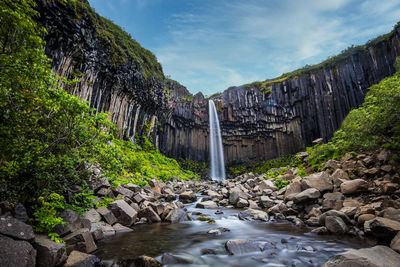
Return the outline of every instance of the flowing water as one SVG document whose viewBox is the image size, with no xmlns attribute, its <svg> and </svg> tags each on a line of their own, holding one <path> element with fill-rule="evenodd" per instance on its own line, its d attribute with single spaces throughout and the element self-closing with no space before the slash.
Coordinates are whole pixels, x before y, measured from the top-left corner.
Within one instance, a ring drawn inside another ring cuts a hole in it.
<svg viewBox="0 0 400 267">
<path fill-rule="evenodd" d="M 210 134 L 209 142 L 210 154 L 210 168 L 211 166 L 210 177 L 214 180 L 220 181 L 226 178 L 225 171 L 224 161 L 223 148 L 220 128 L 218 116 L 215 105 L 213 100 L 209 100 L 209 112 Z"/>
<path fill-rule="evenodd" d="M 183 257 L 194 264 L 175 265 L 178 266 L 280 266 L 320 266 L 331 257 L 350 248 L 359 248 L 368 246 L 367 242 L 352 238 L 329 235 L 321 236 L 309 233 L 310 229 L 303 227 L 298 227 L 288 222 L 260 222 L 240 221 L 237 216 L 239 210 L 229 209 L 218 209 L 224 213 L 215 215 L 216 210 L 194 208 L 196 204 L 189 204 L 185 206 L 194 220 L 177 224 L 165 224 L 165 223 L 135 226 L 133 232 L 125 233 L 119 233 L 98 243 L 97 256 L 106 262 L 108 266 L 131 259 L 143 255 L 154 257 L 160 261 L 162 253 L 169 253 Z M 240 255 L 229 255 L 225 248 L 225 242 L 232 239 L 241 239 L 271 242 L 272 246 L 262 252 L 247 253 Z M 196 220 L 196 212 L 200 212 L 214 219 L 216 224 L 210 224 L 204 221 Z M 207 234 L 208 230 L 224 227 L 230 230 L 218 236 Z M 211 250 L 213 254 L 209 254 Z"/>
</svg>

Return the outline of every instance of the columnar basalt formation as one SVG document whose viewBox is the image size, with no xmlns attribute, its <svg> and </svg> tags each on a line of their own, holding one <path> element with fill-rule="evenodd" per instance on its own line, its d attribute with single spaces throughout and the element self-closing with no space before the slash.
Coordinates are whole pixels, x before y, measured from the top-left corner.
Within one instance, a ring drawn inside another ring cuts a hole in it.
<svg viewBox="0 0 400 267">
<path fill-rule="evenodd" d="M 41 24 L 47 29 L 46 40 L 46 52 L 52 60 L 52 67 L 57 74 L 71 78 L 78 78 L 79 84 L 65 88 L 80 98 L 88 101 L 89 105 L 99 111 L 109 112 L 112 120 L 126 138 L 145 134 L 150 135 L 154 143 L 162 153 L 175 158 L 188 158 L 200 161 L 208 161 L 208 100 L 200 93 L 192 96 L 185 87 L 174 81 L 164 78 L 161 66 L 156 61 L 156 68 L 149 71 L 142 68 L 146 59 L 139 56 L 129 56 L 115 59 L 115 45 L 107 39 L 107 33 L 99 29 L 90 14 L 84 12 L 77 17 L 76 11 L 58 1 L 47 1 L 37 0 Z M 310 145 L 314 139 L 321 138 L 328 142 L 351 109 L 359 106 L 363 101 L 367 88 L 395 72 L 394 64 L 400 53 L 400 28 L 398 25 L 388 37 L 368 44 L 365 49 L 360 49 L 333 65 L 327 65 L 304 71 L 287 78 L 269 82 L 267 87 L 261 88 L 255 84 L 228 88 L 222 94 L 212 97 L 219 112 L 226 164 L 232 164 L 261 161 L 296 152 Z"/>
</svg>

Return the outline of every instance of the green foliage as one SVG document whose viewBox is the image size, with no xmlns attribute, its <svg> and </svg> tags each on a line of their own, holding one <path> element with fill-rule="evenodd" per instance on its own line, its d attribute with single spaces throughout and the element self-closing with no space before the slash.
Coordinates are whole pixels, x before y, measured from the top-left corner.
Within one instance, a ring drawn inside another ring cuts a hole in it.
<svg viewBox="0 0 400 267">
<path fill-rule="evenodd" d="M 192 172 L 197 174 L 201 177 L 205 178 L 208 174 L 208 170 L 209 171 L 207 163 L 205 161 L 199 162 L 194 160 L 188 159 L 182 159 L 182 158 L 178 160 L 179 164 L 183 169 L 192 171 Z"/>
<path fill-rule="evenodd" d="M 278 187 L 279 190 L 285 187 L 289 184 L 289 181 L 288 180 L 278 179 L 274 182 L 274 185 Z"/>
<path fill-rule="evenodd" d="M 16 1 L 6 0 L 0 2 L 0 52 L 0 79 L 0 200 L 8 199 L 12 201 L 18 199 L 23 202 L 30 202 L 40 196 L 52 193 L 65 194 L 67 189 L 76 184 L 82 184 L 90 176 L 86 167 L 88 163 L 99 164 L 111 181 L 125 181 L 145 185 L 147 180 L 153 178 L 167 180 L 173 177 L 184 179 L 190 179 L 196 177 L 193 173 L 182 170 L 176 161 L 165 157 L 155 150 L 149 140 L 145 139 L 143 151 L 128 141 L 122 141 L 116 138 L 116 127 L 104 113 L 97 113 L 86 104 L 57 86 L 60 79 L 67 87 L 75 82 L 54 76 L 49 65 L 49 61 L 44 53 L 40 36 L 44 32 L 32 19 L 36 14 L 33 1 Z M 92 193 L 85 186 L 83 192 L 77 195 L 70 205 L 86 209 L 91 207 Z"/>
<path fill-rule="evenodd" d="M 267 171 L 266 174 L 268 177 L 272 178 L 276 178 L 280 175 L 282 175 L 286 173 L 287 169 L 286 167 L 283 167 L 279 168 L 273 168 Z"/>
<path fill-rule="evenodd" d="M 119 65 L 124 64 L 131 58 L 138 62 L 142 69 L 145 78 L 157 77 L 155 78 L 163 79 L 162 67 L 152 52 L 144 48 L 136 41 L 132 38 L 130 34 L 125 31 L 119 26 L 115 24 L 111 21 L 97 14 L 90 5 L 87 0 L 69 0 L 67 3 L 68 8 L 74 12 L 73 17 L 78 20 L 85 18 L 89 18 L 96 28 L 96 32 L 98 36 L 102 41 L 103 45 L 111 50 L 110 57 L 111 63 L 114 65 Z"/>
<path fill-rule="evenodd" d="M 37 232 L 43 233 L 47 233 L 52 240 L 58 243 L 63 242 L 63 241 L 58 234 L 51 232 L 55 226 L 59 225 L 66 226 L 66 222 L 64 222 L 62 218 L 56 215 L 61 212 L 65 209 L 65 202 L 64 197 L 59 195 L 55 193 L 51 193 L 48 197 L 38 197 L 38 206 L 36 206 L 35 211 L 33 215 L 34 216 L 32 221 L 33 229 Z"/>
<path fill-rule="evenodd" d="M 336 159 L 341 157 L 347 152 L 364 150 L 366 151 L 375 149 L 382 147 L 398 151 L 400 148 L 400 74 L 399 72 L 383 80 L 379 84 L 371 86 L 368 91 L 362 106 L 351 111 L 344 120 L 340 129 L 334 135 L 332 141 L 326 144 L 319 145 L 306 149 L 309 154 L 308 160 L 308 164 L 317 169 L 323 163 L 330 159 Z"/>
</svg>

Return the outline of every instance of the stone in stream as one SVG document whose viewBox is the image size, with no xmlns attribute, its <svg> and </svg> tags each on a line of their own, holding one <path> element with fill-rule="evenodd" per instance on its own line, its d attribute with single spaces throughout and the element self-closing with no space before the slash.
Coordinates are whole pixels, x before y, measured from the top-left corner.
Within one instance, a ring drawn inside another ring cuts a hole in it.
<svg viewBox="0 0 400 267">
<path fill-rule="evenodd" d="M 101 216 L 108 224 L 112 225 L 117 222 L 117 219 L 111 211 L 107 208 L 103 206 L 100 207 L 96 209 L 98 210 L 96 210 Z"/>
<path fill-rule="evenodd" d="M 368 184 L 365 180 L 361 179 L 354 179 L 356 180 L 352 180 L 344 182 L 340 185 L 341 190 L 343 194 L 352 194 L 364 192 L 368 190 Z"/>
<path fill-rule="evenodd" d="M 197 197 L 193 191 L 186 191 L 182 193 L 179 196 L 179 200 L 183 202 L 184 203 L 191 203 L 196 201 L 197 199 Z"/>
<path fill-rule="evenodd" d="M 0 266 L 9 267 L 13 266 L 24 267 L 28 267 L 35 266 L 37 253 L 36 251 L 29 242 L 21 240 L 15 240 L 6 236 L 0 235 Z"/>
<path fill-rule="evenodd" d="M 249 202 L 245 199 L 241 198 L 240 197 L 235 206 L 238 208 L 243 208 L 249 206 Z"/>
<path fill-rule="evenodd" d="M 0 217 L 0 234 L 8 236 L 16 239 L 25 240 L 30 241 L 28 240 L 33 240 L 35 236 L 33 231 L 32 226 L 26 224 L 10 216 L 4 216 Z"/>
<path fill-rule="evenodd" d="M 388 247 L 384 246 L 374 246 L 376 247 L 353 250 L 349 250 L 345 252 L 331 258 L 322 266 L 324 267 L 374 267 L 392 267 L 399 266 L 400 260 L 400 255 Z"/>
<path fill-rule="evenodd" d="M 334 210 L 331 210 L 324 213 L 319 217 L 319 221 L 320 225 L 325 225 L 325 220 L 327 216 L 335 216 L 339 217 L 343 220 L 345 224 L 350 224 L 351 222 L 350 218 L 345 214 L 343 212 Z"/>
<path fill-rule="evenodd" d="M 117 223 L 113 225 L 113 230 L 114 228 L 115 232 L 130 232 L 134 230 L 130 228 L 122 225 L 118 223 Z"/>
<path fill-rule="evenodd" d="M 117 200 L 110 204 L 110 208 L 113 213 L 117 219 L 119 223 L 120 223 L 126 226 L 131 226 L 134 222 L 135 221 L 137 216 L 137 212 L 123 200 Z"/>
<path fill-rule="evenodd" d="M 342 219 L 340 217 L 336 216 L 327 216 L 325 219 L 325 226 L 331 233 L 338 234 L 342 234 L 346 233 L 348 229 L 346 225 Z"/>
<path fill-rule="evenodd" d="M 217 209 L 218 207 L 216 203 L 210 200 L 208 201 L 206 201 L 197 203 L 196 208 L 211 209 Z"/>
<path fill-rule="evenodd" d="M 239 219 L 244 220 L 257 220 L 268 221 L 269 219 L 269 217 L 268 213 L 265 212 L 260 210 L 250 209 L 249 207 L 249 209 L 239 212 L 239 216 L 238 214 Z"/>
<path fill-rule="evenodd" d="M 64 266 L 65 267 L 97 267 L 104 266 L 100 259 L 93 255 L 87 254 L 79 251 L 73 250 L 75 251 L 72 251 L 67 260 Z"/>
<path fill-rule="evenodd" d="M 311 188 L 307 189 L 294 196 L 293 201 L 294 203 L 298 203 L 307 201 L 319 198 L 321 194 L 320 195 L 320 191 L 314 188 Z"/>
<path fill-rule="evenodd" d="M 91 231 L 92 236 L 95 242 L 96 241 L 103 239 L 105 235 L 102 230 L 98 228 L 99 229 L 97 229 L 93 231 Z"/>
<path fill-rule="evenodd" d="M 228 252 L 232 255 L 238 255 L 248 253 L 257 252 L 261 252 L 263 247 L 263 246 L 260 242 L 248 240 L 241 240 L 237 239 L 239 240 L 229 240 L 225 243 L 225 247 Z"/>
<path fill-rule="evenodd" d="M 106 237 L 107 236 L 116 234 L 114 229 L 111 225 L 106 223 L 102 221 L 101 222 L 93 223 L 91 224 L 91 228 L 90 230 L 92 233 L 98 229 L 100 229 Z"/>
<path fill-rule="evenodd" d="M 139 210 L 138 215 L 139 218 L 145 217 L 146 218 L 148 222 L 161 222 L 161 219 L 157 213 L 149 206 L 143 209 Z"/>
<path fill-rule="evenodd" d="M 192 260 L 187 258 L 187 257 L 176 255 L 175 255 L 168 253 L 164 253 L 161 258 L 161 264 L 163 265 L 167 265 L 172 264 L 170 265 L 177 264 L 192 264 L 193 262 Z"/>
<path fill-rule="evenodd" d="M 120 266 L 126 266 L 145 267 L 161 267 L 161 263 L 159 262 L 155 259 L 151 257 L 143 255 L 143 256 L 138 257 L 133 260 L 124 261 L 124 264 Z"/>
<path fill-rule="evenodd" d="M 42 235 L 36 235 L 35 240 L 34 247 L 37 252 L 36 264 L 40 267 L 49 267 L 58 266 L 62 264 L 67 258 L 67 254 L 66 247 L 64 243 L 57 243 L 50 240 L 48 236 Z"/>
<path fill-rule="evenodd" d="M 180 208 L 176 208 L 172 210 L 171 210 L 166 217 L 165 220 L 172 223 L 178 223 L 187 220 L 187 212 Z"/>
</svg>

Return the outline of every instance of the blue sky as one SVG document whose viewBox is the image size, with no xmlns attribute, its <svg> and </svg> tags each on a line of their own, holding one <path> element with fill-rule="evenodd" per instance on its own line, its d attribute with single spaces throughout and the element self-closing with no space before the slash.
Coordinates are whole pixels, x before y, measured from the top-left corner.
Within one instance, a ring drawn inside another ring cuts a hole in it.
<svg viewBox="0 0 400 267">
<path fill-rule="evenodd" d="M 193 93 L 201 91 L 207 96 L 232 86 L 275 77 L 308 64 L 315 64 L 339 52 L 353 44 L 362 44 L 378 35 L 389 32 L 400 18 L 400 0 L 240 0 L 88 0 L 98 13 L 112 20 L 126 30 L 144 47 L 152 51 L 161 63 L 165 74 L 183 84 Z"/>
</svg>

